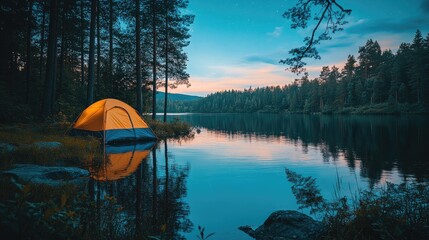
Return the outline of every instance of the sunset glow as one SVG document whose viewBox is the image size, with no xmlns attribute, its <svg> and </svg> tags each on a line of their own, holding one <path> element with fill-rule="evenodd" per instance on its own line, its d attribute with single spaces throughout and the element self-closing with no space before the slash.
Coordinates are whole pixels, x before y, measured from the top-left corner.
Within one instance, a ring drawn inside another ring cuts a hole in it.
<svg viewBox="0 0 429 240">
<path fill-rule="evenodd" d="M 289 49 L 302 46 L 302 39 L 311 33 L 311 24 L 307 30 L 290 29 L 290 22 L 282 17 L 283 12 L 295 3 L 291 1 L 277 0 L 264 1 L 230 0 L 214 1 L 203 1 L 191 0 L 188 11 L 196 16 L 191 32 L 191 44 L 186 50 L 189 57 L 188 70 L 190 74 L 191 87 L 181 86 L 171 92 L 203 96 L 213 92 L 233 89 L 242 90 L 251 86 L 256 87 L 283 85 L 292 83 L 297 76 L 284 70 L 287 66 L 280 64 L 279 60 L 287 58 Z M 322 66 L 333 66 L 342 67 L 349 54 L 357 55 L 359 47 L 364 45 L 368 39 L 378 40 L 382 49 L 390 49 L 395 53 L 401 42 L 410 42 L 417 28 L 426 33 L 429 28 L 429 6 L 428 1 L 422 0 L 411 4 L 406 1 L 365 1 L 342 2 L 348 8 L 352 9 L 352 14 L 346 19 L 348 23 L 341 32 L 334 35 L 332 40 L 324 42 L 318 47 L 322 60 L 308 60 L 307 68 L 311 78 L 317 77 L 321 70 Z"/>
</svg>

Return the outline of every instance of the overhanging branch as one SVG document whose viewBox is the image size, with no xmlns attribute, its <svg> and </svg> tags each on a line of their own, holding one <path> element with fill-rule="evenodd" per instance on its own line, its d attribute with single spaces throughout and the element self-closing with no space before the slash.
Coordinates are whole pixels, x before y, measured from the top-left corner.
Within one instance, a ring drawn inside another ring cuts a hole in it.
<svg viewBox="0 0 429 240">
<path fill-rule="evenodd" d="M 304 71 L 305 62 L 302 61 L 303 58 L 310 58 L 321 59 L 317 51 L 314 47 L 314 45 L 319 44 L 323 40 L 328 40 L 332 38 L 328 35 L 342 30 L 341 26 L 348 22 L 342 20 L 345 16 L 351 13 L 351 9 L 346 9 L 336 2 L 336 0 L 327 0 L 323 1 L 315 0 L 298 0 L 298 3 L 293 7 L 287 10 L 283 15 L 286 18 L 290 19 L 292 21 L 291 28 L 301 28 L 306 29 L 308 21 L 310 21 L 312 14 L 314 20 L 317 20 L 317 24 L 313 29 L 310 36 L 304 40 L 305 44 L 304 46 L 290 50 L 289 53 L 294 57 L 283 60 L 279 62 L 292 66 L 288 69 L 295 73 L 300 73 Z M 316 33 L 323 21 L 326 21 L 326 29 L 316 40 Z M 323 7 L 319 13 L 311 14 L 312 6 L 310 5 Z M 332 9 L 334 5 L 337 9 Z M 333 21 L 335 17 L 336 21 Z"/>
<path fill-rule="evenodd" d="M 308 51 L 311 47 L 313 44 L 315 34 L 323 19 L 327 11 L 331 4 L 328 0 L 328 4 L 324 10 L 321 17 L 318 22 L 314 29 L 313 29 L 310 41 L 309 40 L 307 48 L 302 52 L 300 58 L 303 58 Z"/>
</svg>

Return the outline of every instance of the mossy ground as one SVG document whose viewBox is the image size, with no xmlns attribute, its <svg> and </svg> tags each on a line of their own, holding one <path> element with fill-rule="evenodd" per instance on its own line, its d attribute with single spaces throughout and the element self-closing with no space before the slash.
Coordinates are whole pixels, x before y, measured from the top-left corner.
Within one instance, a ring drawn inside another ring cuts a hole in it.
<svg viewBox="0 0 429 240">
<path fill-rule="evenodd" d="M 0 167 L 4 169 L 9 167 L 16 163 L 28 163 L 44 165 L 68 165 L 79 166 L 95 155 L 101 144 L 97 139 L 89 137 L 73 137 L 66 134 L 68 127 L 66 124 L 18 124 L 16 125 L 6 125 L 0 126 L 0 142 L 10 144 L 15 146 L 15 151 L 4 151 L 0 152 Z M 61 147 L 49 149 L 37 147 L 34 143 L 41 141 L 46 142 L 61 142 Z"/>
</svg>

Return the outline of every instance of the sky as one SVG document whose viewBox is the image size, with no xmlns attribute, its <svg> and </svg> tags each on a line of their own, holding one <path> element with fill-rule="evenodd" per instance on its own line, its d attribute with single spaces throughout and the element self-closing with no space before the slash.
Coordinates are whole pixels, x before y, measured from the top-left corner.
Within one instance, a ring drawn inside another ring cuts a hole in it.
<svg viewBox="0 0 429 240">
<path fill-rule="evenodd" d="M 191 35 L 190 44 L 185 50 L 189 56 L 188 71 L 190 75 L 190 87 L 181 86 L 170 92 L 201 96 L 214 92 L 233 89 L 238 90 L 268 86 L 284 86 L 301 77 L 284 70 L 288 67 L 278 62 L 288 57 L 288 51 L 293 48 L 302 46 L 304 37 L 309 35 L 315 23 L 309 24 L 309 28 L 304 30 L 291 29 L 289 20 L 282 17 L 283 13 L 299 0 L 189 0 L 189 6 L 186 13 L 195 14 L 195 20 L 190 31 Z M 368 39 L 377 40 L 382 49 L 390 49 L 395 53 L 401 42 L 411 42 L 417 29 L 421 30 L 424 38 L 429 32 L 429 0 L 337 0 L 345 9 L 352 9 L 352 14 L 346 17 L 348 24 L 344 26 L 344 30 L 333 35 L 332 40 L 326 41 L 317 47 L 322 60 L 308 60 L 306 68 L 312 78 L 317 77 L 321 70 L 322 66 L 336 66 L 342 68 L 349 54 L 358 55 L 359 46 L 363 46 Z"/>
</svg>

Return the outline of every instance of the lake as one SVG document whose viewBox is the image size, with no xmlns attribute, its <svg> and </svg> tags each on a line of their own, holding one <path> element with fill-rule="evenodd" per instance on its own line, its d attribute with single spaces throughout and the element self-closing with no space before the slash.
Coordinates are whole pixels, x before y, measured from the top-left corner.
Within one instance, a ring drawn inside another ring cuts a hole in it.
<svg viewBox="0 0 429 240">
<path fill-rule="evenodd" d="M 119 154 L 121 158 L 141 159 L 136 162 L 129 161 L 126 172 L 117 170 L 112 176 L 103 175 L 92 183 L 94 195 L 108 193 L 118 198 L 118 203 L 124 205 L 137 220 L 130 225 L 137 226 L 137 232 L 164 233 L 171 238 L 184 237 L 188 239 L 196 239 L 198 225 L 205 227 L 205 233 L 216 233 L 211 239 L 251 239 L 237 228 L 242 225 L 259 226 L 274 211 L 283 209 L 297 210 L 298 206 L 291 190 L 291 184 L 286 180 L 285 167 L 303 175 L 315 177 L 323 195 L 329 199 L 334 199 L 334 189 L 338 179 L 341 184 L 341 194 L 349 196 L 359 189 L 368 189 L 382 185 L 386 182 L 427 181 L 429 177 L 429 160 L 426 155 L 426 150 L 429 146 L 429 124 L 427 116 L 361 116 L 269 114 L 182 114 L 168 117 L 170 121 L 176 118 L 188 122 L 196 128 L 195 136 L 189 139 L 175 140 L 160 143 L 152 150 L 147 146 L 134 147 L 127 156 Z"/>
</svg>

